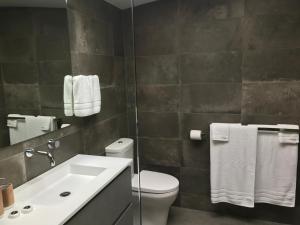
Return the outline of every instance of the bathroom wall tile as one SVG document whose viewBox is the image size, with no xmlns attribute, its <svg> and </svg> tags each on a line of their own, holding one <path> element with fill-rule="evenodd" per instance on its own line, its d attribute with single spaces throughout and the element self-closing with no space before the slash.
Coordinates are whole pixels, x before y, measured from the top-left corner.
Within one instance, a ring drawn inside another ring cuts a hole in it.
<svg viewBox="0 0 300 225">
<path fill-rule="evenodd" d="M 7 146 L 10 144 L 9 133 L 8 129 L 6 128 L 8 127 L 1 127 L 0 130 L 0 148 Z M 6 116 L 4 115 L 2 116 L 0 112 L 0 121 L 3 125 L 3 123 L 5 124 L 7 123 L 1 121 L 3 121 L 3 118 L 5 122 Z"/>
<path fill-rule="evenodd" d="M 241 48 L 241 38 L 242 34 L 241 29 L 241 23 L 240 19 L 213 20 L 204 20 L 197 21 L 189 21 L 180 25 L 180 34 L 179 45 L 181 53 L 192 52 L 210 52 L 232 50 L 236 50 Z"/>
<path fill-rule="evenodd" d="M 187 22 L 193 19 L 197 19 L 199 20 L 205 18 L 215 19 L 238 18 L 244 16 L 244 4 L 245 0 L 189 0 L 181 0 L 180 11 L 180 18 Z"/>
<path fill-rule="evenodd" d="M 55 60 L 51 61 L 46 61 L 40 62 L 38 63 L 39 73 L 39 83 L 42 85 L 63 85 L 64 81 L 64 76 L 66 75 L 70 75 L 72 74 L 71 69 L 71 62 L 66 60 L 60 60 L 58 61 Z"/>
<path fill-rule="evenodd" d="M 216 113 L 215 113 L 186 113 L 182 114 L 182 122 L 181 120 L 182 128 L 182 138 L 187 140 L 191 139 L 189 137 L 190 130 L 200 130 L 207 135 L 209 135 L 209 125 L 212 123 L 239 123 L 241 119 L 241 115 L 239 114 Z M 207 136 L 203 138 L 208 138 L 208 136 Z"/>
<path fill-rule="evenodd" d="M 271 83 L 264 82 L 266 83 L 253 83 L 243 84 L 243 98 L 242 109 L 243 113 L 250 114 L 271 115 L 275 115 L 282 116 L 280 115 L 289 116 L 294 116 L 299 115 L 300 100 L 298 96 L 300 95 L 300 87 L 299 82 L 280 82 L 276 83 L 270 82 Z"/>
<path fill-rule="evenodd" d="M 74 11 L 69 11 L 68 15 L 70 23 L 69 25 L 70 29 L 70 44 L 72 52 L 83 53 L 90 53 L 113 56 L 114 54 L 114 49 L 113 26 L 111 22 L 109 21 L 106 22 L 102 20 L 98 20 L 89 16 L 78 13 Z"/>
<path fill-rule="evenodd" d="M 83 74 L 97 74 L 100 76 L 100 80 L 101 86 L 105 86 L 112 85 L 114 80 L 114 77 L 112 76 L 114 68 L 114 58 L 111 56 L 106 56 L 96 55 L 92 54 L 72 53 L 72 71 L 74 75 Z"/>
<path fill-rule="evenodd" d="M 2 65 L 3 75 L 3 79 L 4 83 L 9 84 L 37 84 L 38 82 L 38 75 L 39 77 L 37 65 L 36 63 L 26 62 L 18 62 L 16 63 L 3 63 Z"/>
<path fill-rule="evenodd" d="M 67 14 L 67 10 L 63 8 L 58 8 L 54 10 L 52 9 L 54 8 L 32 8 L 34 27 L 37 35 L 46 35 L 46 36 L 50 35 L 55 35 L 59 34 L 62 37 L 67 37 L 68 35 L 68 27 Z"/>
<path fill-rule="evenodd" d="M 209 136 L 207 135 L 208 136 L 204 136 L 202 141 L 183 141 L 182 149 L 183 165 L 185 167 L 200 168 L 198 169 L 208 170 L 210 167 L 210 151 Z"/>
<path fill-rule="evenodd" d="M 297 0 L 289 0 L 285 1 L 277 0 L 267 0 L 263 1 L 257 0 L 246 0 L 246 12 L 251 15 L 299 15 L 300 11 L 300 2 Z"/>
<path fill-rule="evenodd" d="M 172 54 L 176 52 L 177 38 L 177 28 L 176 24 L 172 24 L 167 26 L 163 24 L 157 24 L 159 25 L 143 26 L 136 27 L 135 34 L 136 56 L 163 55 Z"/>
<path fill-rule="evenodd" d="M 20 153 L 6 158 L 1 157 L 0 164 L 0 177 L 4 177 L 16 187 L 20 185 L 26 181 L 26 172 L 24 160 L 24 153 Z"/>
<path fill-rule="evenodd" d="M 178 138 L 179 133 L 178 114 L 176 113 L 162 113 L 144 112 L 140 112 L 139 115 L 139 135 L 142 137 L 150 137 L 171 138 Z"/>
<path fill-rule="evenodd" d="M 0 12 L 0 36 L 3 37 L 3 36 L 12 37 L 28 35 L 32 35 L 33 34 L 32 21 L 32 17 L 31 10 L 28 8 L 24 8 L 10 7 L 12 8 L 5 7 L 1 7 Z M 11 18 L 9 19 L 6 18 Z"/>
<path fill-rule="evenodd" d="M 136 59 L 136 63 L 137 79 L 138 83 L 145 84 L 174 84 L 178 83 L 179 78 L 178 75 L 178 63 L 177 56 L 175 55 L 160 55 L 162 56 L 158 56 L 138 57 Z"/>
<path fill-rule="evenodd" d="M 6 110 L 14 109 L 17 110 L 21 109 L 30 110 L 39 110 L 40 108 L 40 100 L 38 87 L 35 85 L 5 85 L 4 90 L 5 98 Z M 14 112 L 17 113 L 22 113 L 20 112 Z"/>
<path fill-rule="evenodd" d="M 63 162 L 78 154 L 82 154 L 83 152 L 83 145 L 82 141 L 81 134 L 80 132 L 76 132 L 69 135 L 63 137 L 59 139 L 60 143 L 60 147 L 54 151 L 54 158 L 56 162 L 56 166 Z M 25 158 L 26 164 L 26 168 L 28 179 L 29 180 L 30 180 L 39 175 L 49 170 L 50 168 L 50 163 L 47 157 L 46 156 L 38 155 L 36 154 L 34 157 L 30 158 Z M 34 150 L 48 151 L 48 149 L 47 144 L 38 147 Z"/>
<path fill-rule="evenodd" d="M 228 113 L 240 113 L 241 103 L 241 84 L 237 83 L 202 83 L 204 84 L 184 85 L 182 87 L 182 106 L 183 112 L 210 112 L 217 113 L 221 112 Z"/>
<path fill-rule="evenodd" d="M 181 147 L 181 142 L 177 140 L 171 140 L 163 139 L 165 140 L 156 139 L 140 138 L 139 141 L 139 148 L 141 156 L 141 162 L 142 164 L 151 165 L 172 166 L 176 167 L 180 166 L 181 159 L 180 155 Z"/>
<path fill-rule="evenodd" d="M 291 48 L 300 48 L 300 15 L 293 16 L 279 15 L 274 15 L 270 16 L 262 15 L 263 16 L 249 17 L 245 18 L 243 22 L 244 32 L 244 47 L 251 50 L 260 49 L 265 49 L 274 48 L 278 49 Z"/>
<path fill-rule="evenodd" d="M 70 54 L 69 41 L 67 37 L 62 37 L 61 35 L 57 34 L 55 35 L 48 36 L 44 35 L 41 35 L 37 36 L 37 47 L 36 52 L 37 50 L 37 56 L 38 60 L 63 60 L 67 58 L 69 58 Z"/>
<path fill-rule="evenodd" d="M 270 50 L 264 50 L 246 51 L 244 52 L 242 69 L 243 73 L 243 81 L 263 81 L 294 80 L 299 80 L 300 68 L 299 62 L 300 56 L 300 49 L 292 49 L 274 50 L 268 49 Z"/>
<path fill-rule="evenodd" d="M 41 85 L 39 88 L 41 100 L 41 105 L 42 107 L 51 108 L 63 108 L 63 87 L 62 85 L 58 86 L 48 85 Z"/>
<path fill-rule="evenodd" d="M 93 126 L 88 127 L 84 132 L 84 138 L 85 146 L 84 148 L 85 154 L 96 155 L 104 155 L 105 151 L 105 147 L 120 138 L 120 121 L 118 117 L 113 117 L 113 118 L 99 122 Z"/>
<path fill-rule="evenodd" d="M 210 185 L 209 172 L 208 170 L 204 170 L 197 168 L 186 167 L 182 167 L 180 171 L 181 175 L 181 187 L 180 191 L 183 192 L 187 193 L 200 194 L 209 194 L 210 192 Z"/>
<path fill-rule="evenodd" d="M 148 85 L 138 86 L 138 108 L 140 111 L 144 111 L 151 112 L 149 111 L 162 112 L 174 112 L 178 111 L 179 103 L 179 86 L 167 85 L 168 86 L 163 85 L 155 86 Z"/>
<path fill-rule="evenodd" d="M 213 53 L 191 54 L 185 54 L 181 55 L 180 60 L 180 67 L 181 81 L 184 83 L 207 82 L 241 82 L 241 70 L 242 56 L 240 52 L 236 51 L 231 51 L 229 52 Z"/>
<path fill-rule="evenodd" d="M 30 61 L 34 60 L 35 56 L 34 47 L 34 42 L 32 37 L 31 36 L 27 36 L 25 37 L 1 37 L 0 40 L 0 60 L 1 62 L 20 61 Z"/>
</svg>

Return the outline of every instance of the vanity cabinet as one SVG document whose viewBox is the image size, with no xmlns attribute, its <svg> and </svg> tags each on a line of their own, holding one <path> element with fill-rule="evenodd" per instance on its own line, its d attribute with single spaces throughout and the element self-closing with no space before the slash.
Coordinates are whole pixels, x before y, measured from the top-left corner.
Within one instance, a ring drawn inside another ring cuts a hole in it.
<svg viewBox="0 0 300 225">
<path fill-rule="evenodd" d="M 116 178 L 78 212 L 68 221 L 64 225 L 133 225 L 132 200 L 131 177 L 131 169 L 127 168 Z"/>
</svg>

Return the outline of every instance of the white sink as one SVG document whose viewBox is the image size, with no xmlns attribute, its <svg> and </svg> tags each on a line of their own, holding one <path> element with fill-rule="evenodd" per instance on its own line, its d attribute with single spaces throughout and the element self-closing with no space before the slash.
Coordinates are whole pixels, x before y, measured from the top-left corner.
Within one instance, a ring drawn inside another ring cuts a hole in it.
<svg viewBox="0 0 300 225">
<path fill-rule="evenodd" d="M 6 211 L 5 215 L 0 221 L 0 225 L 12 224 L 33 225 L 43 224 L 44 225 L 59 225 L 63 224 L 77 212 L 127 167 L 131 165 L 132 160 L 128 159 L 85 155 L 77 155 L 69 160 L 17 188 L 15 192 L 16 203 L 12 209 Z M 22 213 L 16 218 L 9 218 L 9 213 L 15 210 L 20 210 L 27 205 L 33 206 L 33 211 L 27 214 Z M 60 196 L 64 194 L 68 196 Z"/>
</svg>

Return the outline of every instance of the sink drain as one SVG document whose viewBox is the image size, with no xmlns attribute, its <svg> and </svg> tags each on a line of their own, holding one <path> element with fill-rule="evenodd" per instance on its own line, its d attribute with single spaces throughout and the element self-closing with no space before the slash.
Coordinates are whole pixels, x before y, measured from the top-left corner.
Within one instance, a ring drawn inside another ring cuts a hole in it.
<svg viewBox="0 0 300 225">
<path fill-rule="evenodd" d="M 72 193 L 68 191 L 60 193 L 60 197 L 67 197 Z"/>
</svg>

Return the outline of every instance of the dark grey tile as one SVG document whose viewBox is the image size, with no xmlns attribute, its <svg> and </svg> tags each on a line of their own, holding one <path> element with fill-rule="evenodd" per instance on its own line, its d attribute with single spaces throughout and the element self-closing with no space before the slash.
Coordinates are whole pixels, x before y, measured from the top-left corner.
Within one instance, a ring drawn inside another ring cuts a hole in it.
<svg viewBox="0 0 300 225">
<path fill-rule="evenodd" d="M 35 57 L 34 46 L 34 42 L 33 37 L 29 36 L 25 36 L 27 37 L 15 37 L 3 38 L 5 37 L 0 38 L 0 59 L 2 62 L 19 61 L 33 61 Z"/>
<path fill-rule="evenodd" d="M 261 15 L 263 16 L 249 17 L 245 18 L 243 22 L 244 32 L 244 47 L 251 50 L 258 49 L 264 49 L 275 48 L 279 49 L 290 48 L 300 48 L 300 16 L 298 15 L 294 16 L 278 15 L 267 16 L 269 15 Z"/>
<path fill-rule="evenodd" d="M 69 39 L 58 34 L 50 36 L 42 35 L 37 36 L 37 45 L 36 49 L 37 53 L 37 58 L 39 61 L 48 60 L 65 60 L 70 58 L 70 52 Z"/>
<path fill-rule="evenodd" d="M 112 75 L 114 71 L 114 57 L 110 56 L 103 56 L 91 54 L 82 54 L 72 53 L 72 71 L 74 75 L 83 74 L 96 74 L 99 76 L 100 80 L 101 86 L 109 86 L 113 84 L 114 80 L 114 76 Z"/>
<path fill-rule="evenodd" d="M 208 135 L 209 135 L 209 125 L 212 123 L 240 123 L 241 121 L 241 115 L 239 114 L 216 113 L 215 113 L 186 113 L 182 114 L 182 138 L 187 140 L 191 139 L 189 137 L 190 130 L 200 130 L 204 133 Z M 208 136 L 204 136 L 205 139 L 209 138 Z"/>
<path fill-rule="evenodd" d="M 113 70 L 112 74 L 113 80 L 113 84 L 118 85 L 124 85 L 125 83 L 126 78 L 125 75 L 125 65 L 124 58 L 122 57 L 113 57 Z"/>
<path fill-rule="evenodd" d="M 298 116 L 299 114 L 300 100 L 298 96 L 300 95 L 300 87 L 299 82 L 279 82 L 275 83 L 271 82 L 266 82 L 262 83 L 249 83 L 243 84 L 243 90 L 242 113 L 245 114 L 274 115 L 283 116 Z"/>
<path fill-rule="evenodd" d="M 296 80 L 300 80 L 299 73 L 300 75 L 300 66 L 299 62 L 300 56 L 300 49 L 275 50 L 270 49 L 268 50 L 245 51 L 243 58 L 243 65 L 242 69 L 243 73 L 243 81 L 263 81 Z"/>
<path fill-rule="evenodd" d="M 219 51 L 236 50 L 240 49 L 242 44 L 241 39 L 242 35 L 241 24 L 241 20 L 239 19 L 212 20 L 207 20 L 203 20 L 189 21 L 180 25 L 180 33 L 179 48 L 181 53 L 192 52 L 212 52 Z"/>
<path fill-rule="evenodd" d="M 2 82 L 0 79 L 0 96 L 3 96 L 1 97 L 0 98 L 0 113 L 6 111 L 4 110 L 5 108 L 5 104 L 4 99 L 3 95 L 4 97 L 4 91 L 2 83 Z M 0 77 L 1 78 L 1 75 Z"/>
<path fill-rule="evenodd" d="M 161 55 L 163 56 L 159 56 L 137 57 L 136 59 L 136 63 L 137 79 L 138 83 L 147 84 L 174 84 L 178 83 L 179 78 L 178 73 L 178 63 L 177 56 L 175 55 Z"/>
<path fill-rule="evenodd" d="M 183 166 L 185 167 L 189 167 L 202 169 L 207 170 L 210 168 L 210 154 L 209 137 L 207 136 L 206 135 L 202 141 L 183 141 L 182 150 L 183 162 Z"/>
<path fill-rule="evenodd" d="M 210 179 L 209 170 L 204 170 L 197 168 L 186 167 L 182 167 L 180 171 L 181 175 L 181 187 L 180 191 L 182 192 L 196 194 L 207 194 L 207 196 L 210 192 Z"/>
<path fill-rule="evenodd" d="M 12 7 L 10 8 L 6 7 L 2 7 L 0 10 L 0 25 L 1 29 L 0 32 L 0 36 L 15 37 L 27 35 L 32 35 L 33 33 L 32 18 L 31 10 L 28 8 L 22 8 Z"/>
<path fill-rule="evenodd" d="M 177 24 L 175 23 L 168 25 L 162 23 L 159 24 L 152 25 L 146 26 L 140 26 L 136 27 L 135 32 L 135 42 L 136 56 L 162 55 L 173 54 L 177 52 Z"/>
<path fill-rule="evenodd" d="M 204 194 L 197 194 L 185 193 L 181 192 L 180 195 L 181 195 L 180 204 L 181 202 L 181 207 L 186 208 L 188 208 L 196 210 L 215 211 L 216 207 L 217 209 L 216 205 L 211 203 L 210 195 Z"/>
<path fill-rule="evenodd" d="M 68 37 L 68 27 L 67 14 L 67 10 L 64 8 L 31 8 L 32 11 L 35 29 L 37 35 L 43 35 L 50 36 L 59 34 L 63 37 Z"/>
<path fill-rule="evenodd" d="M 24 62 L 19 62 L 17 63 L 8 63 L 2 64 L 3 74 L 3 79 L 4 83 L 9 84 L 37 84 L 38 82 L 38 75 L 39 77 L 37 65 L 36 63 Z"/>
<path fill-rule="evenodd" d="M 63 108 L 63 88 L 62 84 L 61 86 L 40 85 L 39 89 L 40 91 L 41 105 L 42 107 L 51 108 Z"/>
<path fill-rule="evenodd" d="M 14 109 L 15 110 L 20 110 L 20 112 L 13 112 L 16 113 L 22 113 L 21 110 L 39 110 L 40 108 L 40 99 L 38 87 L 35 85 L 5 85 L 4 89 L 6 108 L 7 111 Z"/>
<path fill-rule="evenodd" d="M 176 113 L 163 113 L 143 112 L 139 112 L 138 117 L 139 130 L 139 134 L 141 137 L 145 137 L 174 138 L 178 138 L 179 134 L 179 127 L 178 114 Z"/>
<path fill-rule="evenodd" d="M 148 165 L 152 165 L 171 166 L 176 167 L 180 166 L 181 159 L 180 155 L 181 147 L 181 142 L 177 140 L 168 140 L 152 139 L 140 138 L 139 141 L 139 149 L 141 156 L 141 163 L 144 164 Z"/>
<path fill-rule="evenodd" d="M 72 74 L 71 69 L 71 63 L 72 62 L 63 60 L 61 61 L 49 61 L 39 62 L 39 83 L 42 85 L 60 85 L 62 86 L 64 82 L 64 76 Z"/>
<path fill-rule="evenodd" d="M 176 112 L 178 111 L 179 103 L 179 86 L 167 85 L 168 86 L 161 85 L 157 86 L 157 85 L 153 86 L 149 85 L 138 86 L 138 98 L 137 102 L 138 108 L 141 111 L 152 112 L 150 111 L 159 112 Z"/>
<path fill-rule="evenodd" d="M 113 43 L 114 45 L 113 30 L 113 24 L 109 21 L 106 22 L 102 20 L 98 20 L 89 16 L 83 15 L 79 13 L 73 12 L 75 11 L 70 11 L 68 16 L 69 20 L 70 44 L 72 52 L 83 53 L 89 53 L 105 55 L 114 56 L 114 48 Z"/>
<path fill-rule="evenodd" d="M 10 144 L 9 133 L 7 128 L 2 128 L 1 126 L 0 131 L 0 148 L 8 146 Z M 0 117 L 0 121 L 4 121 L 1 119 Z M 6 118 L 7 117 L 3 118 L 6 119 Z"/>
<path fill-rule="evenodd" d="M 183 54 L 180 58 L 180 67 L 181 81 L 184 83 L 207 82 L 237 82 L 241 81 L 241 73 L 242 53 L 235 51 L 228 52 L 213 53 L 193 54 Z"/>
<path fill-rule="evenodd" d="M 22 184 L 26 181 L 26 172 L 24 154 L 20 153 L 6 158 L 1 158 L 0 163 L 0 177 L 4 177 L 16 187 Z"/>
<path fill-rule="evenodd" d="M 300 2 L 297 0 L 289 0 L 285 1 L 277 0 L 266 0 L 262 1 L 258 0 L 247 0 L 246 3 L 246 12 L 251 15 L 299 15 L 300 11 Z"/>
<path fill-rule="evenodd" d="M 221 112 L 228 113 L 240 113 L 241 107 L 241 84 L 237 83 L 202 83 L 204 84 L 188 85 L 182 85 L 182 108 L 183 112 L 212 112 L 217 113 Z"/>
<path fill-rule="evenodd" d="M 181 0 L 180 11 L 180 18 L 187 22 L 190 20 L 197 19 L 199 20 L 205 18 L 217 19 L 238 18 L 244 16 L 244 8 L 245 0 Z"/>
</svg>

